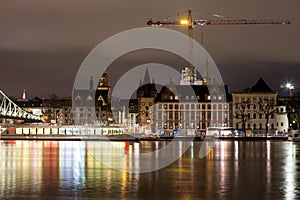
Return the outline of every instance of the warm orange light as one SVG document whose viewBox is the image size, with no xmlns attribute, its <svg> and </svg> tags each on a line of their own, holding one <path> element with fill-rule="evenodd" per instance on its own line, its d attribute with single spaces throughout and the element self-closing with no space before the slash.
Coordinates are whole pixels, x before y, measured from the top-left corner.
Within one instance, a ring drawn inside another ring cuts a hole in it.
<svg viewBox="0 0 300 200">
<path fill-rule="evenodd" d="M 188 23 L 189 23 L 187 19 L 182 19 L 181 21 L 180 19 L 180 24 L 183 25 L 188 25 Z"/>
</svg>

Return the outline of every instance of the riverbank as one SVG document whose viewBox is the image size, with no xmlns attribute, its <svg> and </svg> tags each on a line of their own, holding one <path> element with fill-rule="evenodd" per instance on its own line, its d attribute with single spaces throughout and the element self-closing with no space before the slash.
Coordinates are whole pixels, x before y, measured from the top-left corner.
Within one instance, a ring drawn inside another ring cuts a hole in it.
<svg viewBox="0 0 300 200">
<path fill-rule="evenodd" d="M 276 140 L 285 141 L 289 138 L 283 136 L 279 136 L 265 137 L 264 136 L 258 137 L 222 137 L 218 138 L 210 137 L 212 138 L 201 136 L 178 136 L 174 137 L 170 136 L 152 137 L 148 137 L 143 135 L 136 135 L 132 134 L 132 135 L 127 134 L 111 135 L 24 135 L 12 134 L 10 135 L 1 135 L 1 140 L 53 140 L 76 141 L 138 141 L 169 141 L 173 140 L 180 141 L 203 141 L 204 139 L 209 140 L 215 139 L 222 140 L 248 141 L 271 140 Z"/>
</svg>

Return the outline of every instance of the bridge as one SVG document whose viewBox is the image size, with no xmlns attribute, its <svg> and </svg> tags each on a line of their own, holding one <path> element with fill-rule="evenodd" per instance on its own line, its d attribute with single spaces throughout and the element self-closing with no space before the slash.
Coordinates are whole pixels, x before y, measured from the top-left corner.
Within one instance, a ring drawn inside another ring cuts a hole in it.
<svg viewBox="0 0 300 200">
<path fill-rule="evenodd" d="M 20 119 L 34 121 L 41 121 L 41 117 L 37 115 L 35 115 L 27 111 L 20 107 L 5 95 L 5 94 L 1 89 L 0 91 L 0 103 L 1 101 L 0 108 L 0 117 L 3 118 L 7 118 Z"/>
</svg>

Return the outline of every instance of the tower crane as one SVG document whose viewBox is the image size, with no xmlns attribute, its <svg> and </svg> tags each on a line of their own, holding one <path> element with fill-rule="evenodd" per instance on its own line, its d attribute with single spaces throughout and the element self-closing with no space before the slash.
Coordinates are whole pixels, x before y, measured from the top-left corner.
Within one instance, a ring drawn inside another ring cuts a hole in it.
<svg viewBox="0 0 300 200">
<path fill-rule="evenodd" d="M 189 44 L 190 45 L 189 49 L 190 63 L 193 63 L 193 40 L 193 28 L 197 26 L 201 26 L 202 27 L 208 25 L 240 25 L 261 24 L 291 24 L 290 20 L 276 20 L 270 19 L 256 20 L 234 19 L 225 19 L 213 20 L 199 19 L 193 20 L 192 14 L 192 10 L 188 10 L 188 14 L 187 19 L 183 19 L 176 21 L 154 21 L 151 19 L 147 21 L 147 25 L 155 27 L 166 26 L 187 26 L 188 32 L 188 36 L 190 37 Z M 195 70 L 194 66 L 191 65 L 189 70 L 190 74 L 190 80 L 193 80 L 195 76 L 194 77 Z M 206 78 L 204 78 L 204 82 L 206 82 Z"/>
</svg>

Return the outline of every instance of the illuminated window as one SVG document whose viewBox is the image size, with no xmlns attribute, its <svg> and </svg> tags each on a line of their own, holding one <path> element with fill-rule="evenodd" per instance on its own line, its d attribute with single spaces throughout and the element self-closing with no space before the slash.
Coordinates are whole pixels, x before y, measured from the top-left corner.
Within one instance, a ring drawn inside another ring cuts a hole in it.
<svg viewBox="0 0 300 200">
<path fill-rule="evenodd" d="M 164 123 L 164 124 L 163 128 L 166 129 L 167 129 L 167 123 Z"/>
</svg>

